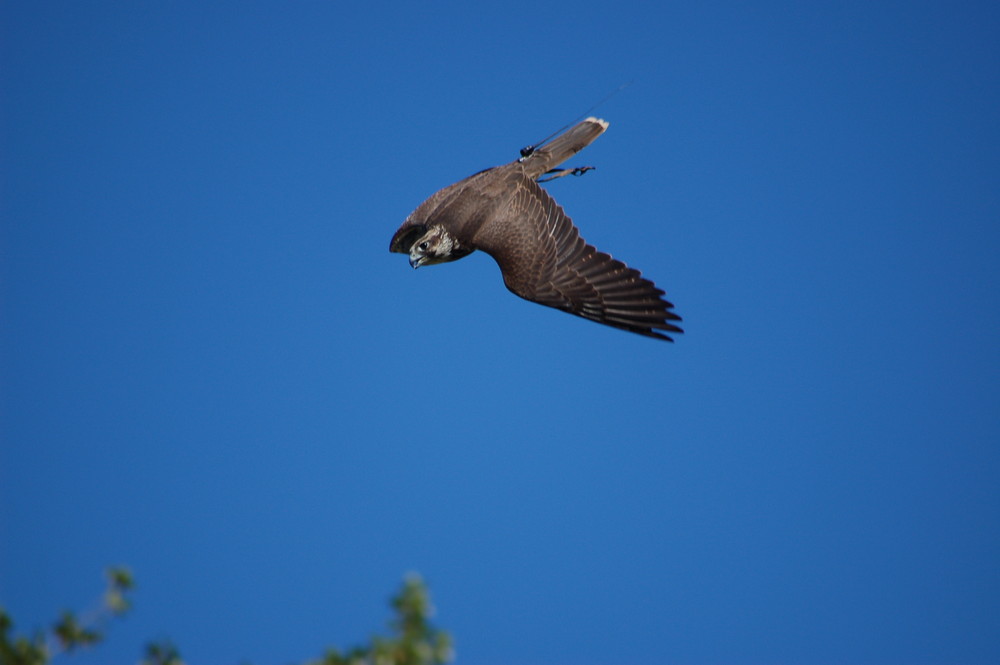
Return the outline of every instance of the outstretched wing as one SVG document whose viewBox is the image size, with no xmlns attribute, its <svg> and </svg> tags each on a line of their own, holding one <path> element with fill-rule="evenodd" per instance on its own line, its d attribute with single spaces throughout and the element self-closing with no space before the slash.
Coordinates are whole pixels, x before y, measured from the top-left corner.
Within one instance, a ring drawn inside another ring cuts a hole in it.
<svg viewBox="0 0 1000 665">
<path fill-rule="evenodd" d="M 506 286 L 514 293 L 528 300 L 559 309 L 594 321 L 644 335 L 672 341 L 663 331 L 678 333 L 683 331 L 671 322 L 681 319 L 671 311 L 674 306 L 662 297 L 664 293 L 636 270 L 587 244 L 564 211 L 537 183 L 522 174 L 509 204 L 481 227 L 475 238 L 475 245 L 492 256 L 500 266 Z"/>
</svg>

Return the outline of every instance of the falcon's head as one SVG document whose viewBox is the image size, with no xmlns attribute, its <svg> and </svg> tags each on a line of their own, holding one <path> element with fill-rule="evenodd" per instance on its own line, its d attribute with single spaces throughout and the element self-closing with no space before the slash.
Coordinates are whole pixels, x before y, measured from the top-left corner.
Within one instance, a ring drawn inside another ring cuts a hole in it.
<svg viewBox="0 0 1000 665">
<path fill-rule="evenodd" d="M 469 254 L 472 250 L 462 247 L 456 238 L 450 234 L 442 226 L 431 226 L 425 233 L 414 240 L 409 248 L 409 263 L 414 269 L 424 265 L 432 265 L 457 260 Z"/>
</svg>

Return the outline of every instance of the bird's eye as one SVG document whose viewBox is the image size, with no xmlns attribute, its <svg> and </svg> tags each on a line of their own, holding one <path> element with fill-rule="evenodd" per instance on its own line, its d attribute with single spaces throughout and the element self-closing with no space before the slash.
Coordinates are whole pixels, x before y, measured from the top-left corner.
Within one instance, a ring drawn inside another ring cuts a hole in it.
<svg viewBox="0 0 1000 665">
<path fill-rule="evenodd" d="M 422 251 L 426 251 L 427 250 L 429 245 L 427 241 L 423 241 L 425 242 L 421 242 L 418 246 L 418 249 Z"/>
</svg>

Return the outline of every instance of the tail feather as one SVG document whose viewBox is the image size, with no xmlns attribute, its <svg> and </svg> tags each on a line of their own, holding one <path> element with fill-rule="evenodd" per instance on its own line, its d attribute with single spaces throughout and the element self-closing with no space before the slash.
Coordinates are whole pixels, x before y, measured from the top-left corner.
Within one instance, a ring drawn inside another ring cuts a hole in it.
<svg viewBox="0 0 1000 665">
<path fill-rule="evenodd" d="M 590 144 L 607 129 L 610 123 L 595 117 L 588 117 L 548 142 L 537 148 L 521 160 L 527 176 L 535 180 L 546 172 L 562 163 Z"/>
</svg>

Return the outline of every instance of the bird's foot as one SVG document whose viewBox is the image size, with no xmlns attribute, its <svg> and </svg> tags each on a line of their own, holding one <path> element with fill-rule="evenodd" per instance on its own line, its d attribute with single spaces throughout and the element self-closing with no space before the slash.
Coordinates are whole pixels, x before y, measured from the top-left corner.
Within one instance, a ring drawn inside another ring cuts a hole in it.
<svg viewBox="0 0 1000 665">
<path fill-rule="evenodd" d="M 550 175 L 550 177 L 537 179 L 537 182 L 541 183 L 546 182 L 569 175 L 580 176 L 590 170 L 594 170 L 596 168 L 592 166 L 584 166 L 566 169 L 552 169 L 544 173 L 544 175 Z"/>
</svg>

